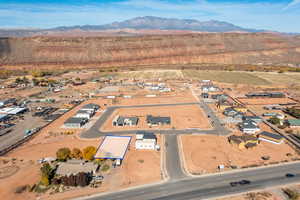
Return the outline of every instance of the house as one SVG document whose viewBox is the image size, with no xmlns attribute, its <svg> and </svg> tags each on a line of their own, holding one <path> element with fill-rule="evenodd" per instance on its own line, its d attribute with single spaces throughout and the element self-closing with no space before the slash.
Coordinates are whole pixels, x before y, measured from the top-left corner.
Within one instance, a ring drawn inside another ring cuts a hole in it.
<svg viewBox="0 0 300 200">
<path fill-rule="evenodd" d="M 79 110 L 76 114 L 76 115 L 72 117 L 77 118 L 84 118 L 89 119 L 94 115 L 94 111 L 90 110 Z"/>
<path fill-rule="evenodd" d="M 243 120 L 248 121 L 254 121 L 256 124 L 257 122 L 257 124 L 262 122 L 262 118 L 258 116 L 245 116 L 244 115 Z"/>
<path fill-rule="evenodd" d="M 87 104 L 83 106 L 80 110 L 86 110 L 96 112 L 100 107 L 100 106 L 96 104 L 90 103 L 91 104 Z"/>
<path fill-rule="evenodd" d="M 254 147 L 258 144 L 258 138 L 254 136 L 250 135 L 244 135 L 240 136 L 232 135 L 233 136 L 229 136 L 228 139 L 229 143 L 236 145 L 237 145 L 239 149 L 246 149 Z"/>
<path fill-rule="evenodd" d="M 85 118 L 76 118 L 72 117 L 68 119 L 64 122 L 64 126 L 67 128 L 80 128 L 85 124 L 86 124 L 88 120 Z"/>
<path fill-rule="evenodd" d="M 56 173 L 57 175 L 64 176 L 68 176 L 72 174 L 75 175 L 81 172 L 87 173 L 91 175 L 96 173 L 99 169 L 99 165 L 94 163 L 95 162 L 87 162 L 80 160 L 69 160 L 66 162 L 60 162 L 57 168 Z"/>
<path fill-rule="evenodd" d="M 155 117 L 151 115 L 147 115 L 146 121 L 149 126 L 166 125 L 164 124 L 168 125 L 171 124 L 171 120 L 170 117 L 161 117 L 159 116 Z"/>
<path fill-rule="evenodd" d="M 263 116 L 266 117 L 274 117 L 278 114 L 276 113 L 263 113 Z"/>
<path fill-rule="evenodd" d="M 239 124 L 240 129 L 243 133 L 250 134 L 254 134 L 259 131 L 260 131 L 260 129 L 257 124 L 257 123 L 251 120 L 244 120 L 243 122 Z"/>
<path fill-rule="evenodd" d="M 229 116 L 233 116 L 237 114 L 239 112 L 237 111 L 231 107 L 228 108 L 226 108 L 223 113 L 224 115 Z"/>
<path fill-rule="evenodd" d="M 228 98 L 228 96 L 224 94 L 215 94 L 211 95 L 211 98 L 222 102 L 227 100 Z"/>
<path fill-rule="evenodd" d="M 212 85 L 203 85 L 201 88 L 202 92 L 216 92 L 221 90 L 217 87 Z"/>
<path fill-rule="evenodd" d="M 259 93 L 249 93 L 245 95 L 246 97 L 251 98 L 284 98 L 285 96 L 285 94 L 280 92 L 261 92 Z"/>
<path fill-rule="evenodd" d="M 260 140 L 268 142 L 275 144 L 281 144 L 283 141 L 283 137 L 280 135 L 264 131 L 260 133 L 259 136 L 259 140 Z"/>
<path fill-rule="evenodd" d="M 139 118 L 137 117 L 130 117 L 116 116 L 113 121 L 113 126 L 136 126 L 138 123 Z"/>
<path fill-rule="evenodd" d="M 1 109 L 0 108 L 0 113 L 2 114 L 15 115 L 22 114 L 28 111 L 28 108 L 24 107 L 6 107 Z"/>
<path fill-rule="evenodd" d="M 10 98 L 6 99 L 0 100 L 0 107 L 1 107 L 11 104 L 15 104 L 17 101 L 17 99 L 15 98 Z"/>
<path fill-rule="evenodd" d="M 0 114 L 0 122 L 3 122 L 9 119 L 9 115 L 7 114 Z"/>
<path fill-rule="evenodd" d="M 231 108 L 232 106 L 230 103 L 226 102 L 221 102 L 219 101 L 216 105 L 217 108 L 221 110 L 224 110 L 228 108 Z"/>
<path fill-rule="evenodd" d="M 136 134 L 136 138 L 135 147 L 137 149 L 147 149 L 152 150 L 156 149 L 157 139 L 154 133 L 146 132 L 142 131 L 138 131 Z"/>
<path fill-rule="evenodd" d="M 287 120 L 287 124 L 288 124 L 290 128 L 300 128 L 300 119 L 289 119 Z"/>
<path fill-rule="evenodd" d="M 243 122 L 242 117 L 243 119 L 243 115 L 242 113 L 238 113 L 232 116 L 227 117 L 221 121 L 224 121 L 222 122 L 226 124 L 228 123 L 237 124 Z"/>
</svg>

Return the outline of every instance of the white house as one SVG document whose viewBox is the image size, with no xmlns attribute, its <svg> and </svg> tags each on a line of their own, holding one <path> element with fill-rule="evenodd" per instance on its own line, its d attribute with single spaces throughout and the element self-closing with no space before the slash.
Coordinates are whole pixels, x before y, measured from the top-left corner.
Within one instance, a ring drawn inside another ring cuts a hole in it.
<svg viewBox="0 0 300 200">
<path fill-rule="evenodd" d="M 157 140 L 156 136 L 152 133 L 140 131 L 141 132 L 137 132 L 136 137 L 135 148 L 138 149 L 145 149 L 152 150 L 156 149 Z"/>
<path fill-rule="evenodd" d="M 243 133 L 250 134 L 254 134 L 259 131 L 260 131 L 260 129 L 257 124 L 257 123 L 251 120 L 245 120 L 247 121 L 243 121 L 240 125 L 240 129 Z"/>
<path fill-rule="evenodd" d="M 77 118 L 84 118 L 89 119 L 93 116 L 94 112 L 93 111 L 83 110 L 79 110 L 74 117 Z"/>
</svg>

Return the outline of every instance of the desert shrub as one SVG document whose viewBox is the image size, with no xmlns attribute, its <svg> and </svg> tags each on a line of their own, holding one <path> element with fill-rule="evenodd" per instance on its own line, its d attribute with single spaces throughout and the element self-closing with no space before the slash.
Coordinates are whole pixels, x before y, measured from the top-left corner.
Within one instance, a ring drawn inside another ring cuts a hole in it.
<svg viewBox="0 0 300 200">
<path fill-rule="evenodd" d="M 83 156 L 81 150 L 77 148 L 73 148 L 71 153 L 71 157 L 77 159 L 82 159 Z"/>
<path fill-rule="evenodd" d="M 93 146 L 89 146 L 83 149 L 83 158 L 86 160 L 93 160 L 94 158 L 95 153 L 96 155 L 96 148 Z"/>
<path fill-rule="evenodd" d="M 298 199 L 300 196 L 298 192 L 294 190 L 287 188 L 282 190 L 284 191 L 284 193 L 288 196 L 290 200 L 298 200 Z"/>
<path fill-rule="evenodd" d="M 64 147 L 64 148 L 57 149 L 59 150 L 56 152 L 57 159 L 60 161 L 65 161 L 70 158 L 71 154 L 71 152 L 69 148 Z"/>
<path fill-rule="evenodd" d="M 43 175 L 42 176 L 40 182 L 41 184 L 45 186 L 49 186 L 50 182 L 49 178 L 47 176 Z"/>
<path fill-rule="evenodd" d="M 271 117 L 268 121 L 269 122 L 275 125 L 281 124 L 280 123 L 280 119 L 279 119 L 275 117 Z"/>
<path fill-rule="evenodd" d="M 110 168 L 110 166 L 106 164 L 102 166 L 101 170 L 104 172 L 108 171 Z"/>
</svg>

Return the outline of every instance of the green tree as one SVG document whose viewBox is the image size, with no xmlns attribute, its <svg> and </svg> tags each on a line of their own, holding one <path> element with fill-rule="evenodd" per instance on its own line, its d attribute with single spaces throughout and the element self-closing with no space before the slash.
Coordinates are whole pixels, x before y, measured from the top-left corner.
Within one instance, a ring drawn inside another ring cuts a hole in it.
<svg viewBox="0 0 300 200">
<path fill-rule="evenodd" d="M 82 154 L 81 150 L 77 148 L 73 148 L 72 150 L 71 157 L 77 159 L 82 159 L 83 155 L 82 157 Z"/>
<path fill-rule="evenodd" d="M 53 170 L 49 163 L 44 163 L 42 167 L 40 169 L 42 175 L 41 176 L 41 183 L 46 186 L 47 186 L 51 183 L 50 182 L 54 175 L 54 168 Z"/>
<path fill-rule="evenodd" d="M 41 77 L 45 76 L 44 75 L 44 73 L 43 72 L 38 70 L 35 70 L 31 72 L 31 75 L 36 78 Z"/>
<path fill-rule="evenodd" d="M 83 158 L 86 160 L 93 160 L 96 153 L 96 148 L 93 146 L 89 146 L 83 149 Z"/>
<path fill-rule="evenodd" d="M 49 178 L 43 175 L 42 176 L 40 182 L 42 185 L 47 186 L 50 184 Z"/>
<path fill-rule="evenodd" d="M 69 148 L 64 147 L 64 148 L 57 149 L 59 150 L 56 152 L 57 159 L 60 161 L 66 161 L 69 157 L 70 159 L 71 153 L 71 152 Z"/>
<path fill-rule="evenodd" d="M 280 119 L 279 119 L 276 117 L 271 117 L 268 121 L 273 124 L 276 125 L 280 124 Z"/>
</svg>

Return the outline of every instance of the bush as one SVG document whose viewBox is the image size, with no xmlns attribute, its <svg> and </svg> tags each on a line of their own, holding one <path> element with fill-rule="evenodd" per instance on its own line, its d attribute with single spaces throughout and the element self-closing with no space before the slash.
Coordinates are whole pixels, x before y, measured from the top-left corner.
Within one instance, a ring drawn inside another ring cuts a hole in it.
<svg viewBox="0 0 300 200">
<path fill-rule="evenodd" d="M 56 153 L 57 159 L 60 161 L 65 161 L 70 158 L 71 154 L 71 152 L 69 148 L 60 148 Z"/>
<path fill-rule="evenodd" d="M 290 198 L 288 199 L 294 200 L 298 200 L 298 199 L 300 196 L 298 192 L 287 188 L 285 189 L 283 189 L 284 193 Z"/>
<path fill-rule="evenodd" d="M 276 118 L 277 117 L 273 117 L 269 119 L 268 122 L 272 123 L 272 124 L 276 125 L 280 124 L 280 119 Z"/>
<path fill-rule="evenodd" d="M 101 169 L 104 173 L 105 172 L 109 170 L 110 168 L 110 166 L 106 164 L 104 165 L 103 166 Z"/>
<path fill-rule="evenodd" d="M 82 157 L 82 153 L 81 150 L 77 148 L 73 148 L 72 150 L 71 157 L 75 159 L 82 159 L 83 155 Z"/>
<path fill-rule="evenodd" d="M 42 175 L 40 182 L 41 184 L 45 186 L 49 186 L 50 182 L 48 177 L 44 175 Z"/>
<path fill-rule="evenodd" d="M 83 158 L 86 160 L 91 160 L 89 161 L 93 160 L 96 153 L 96 148 L 93 146 L 89 146 L 83 149 Z"/>
</svg>

